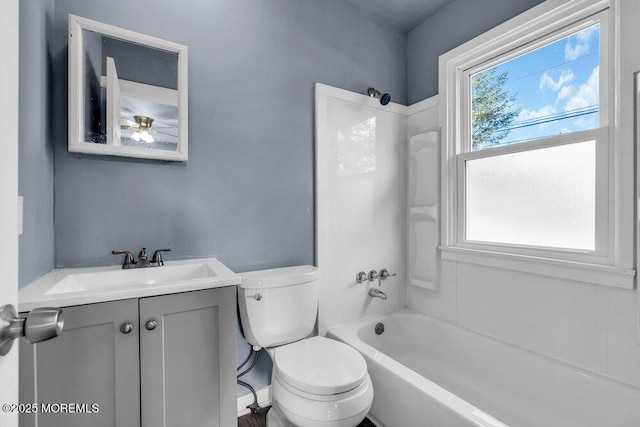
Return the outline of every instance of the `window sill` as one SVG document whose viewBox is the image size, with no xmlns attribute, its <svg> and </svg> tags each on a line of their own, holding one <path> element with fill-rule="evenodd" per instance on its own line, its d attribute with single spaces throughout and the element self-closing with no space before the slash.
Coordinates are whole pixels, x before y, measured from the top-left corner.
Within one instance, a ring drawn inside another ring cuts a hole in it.
<svg viewBox="0 0 640 427">
<path fill-rule="evenodd" d="M 634 289 L 635 270 L 609 266 L 546 258 L 526 255 L 512 254 L 474 249 L 446 246 L 440 246 L 441 258 L 450 260 L 530 273 L 539 275 L 566 279 L 626 289 Z"/>
</svg>

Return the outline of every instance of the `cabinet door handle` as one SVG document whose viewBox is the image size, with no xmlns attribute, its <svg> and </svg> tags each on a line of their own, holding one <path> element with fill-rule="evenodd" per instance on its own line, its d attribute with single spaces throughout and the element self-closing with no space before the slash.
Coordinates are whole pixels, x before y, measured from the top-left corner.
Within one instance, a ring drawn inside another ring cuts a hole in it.
<svg viewBox="0 0 640 427">
<path fill-rule="evenodd" d="M 145 324 L 145 328 L 150 331 L 155 329 L 157 326 L 157 321 L 153 319 L 148 321 Z"/>
<path fill-rule="evenodd" d="M 125 334 L 129 334 L 133 330 L 133 326 L 131 323 L 127 322 L 128 323 L 123 323 L 120 328 L 121 333 Z"/>
</svg>

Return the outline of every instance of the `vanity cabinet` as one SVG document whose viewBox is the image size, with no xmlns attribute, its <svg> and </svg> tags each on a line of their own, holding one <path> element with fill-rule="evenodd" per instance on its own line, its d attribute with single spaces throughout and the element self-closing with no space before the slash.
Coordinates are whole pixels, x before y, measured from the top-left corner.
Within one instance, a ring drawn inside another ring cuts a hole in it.
<svg viewBox="0 0 640 427">
<path fill-rule="evenodd" d="M 54 340 L 32 345 L 22 340 L 20 351 L 20 403 L 37 403 L 38 413 L 20 415 L 20 427 L 108 427 L 158 427 L 223 427 L 236 425 L 236 292 L 235 285 L 213 289 L 69 307 L 64 308 L 65 325 L 62 334 Z M 74 404 L 75 413 L 71 413 L 57 404 Z M 42 404 L 51 404 L 49 409 L 58 413 L 42 413 Z"/>
<path fill-rule="evenodd" d="M 141 418 L 143 427 L 192 427 L 235 426 L 237 421 L 236 370 L 236 286 L 212 290 L 154 297 L 140 299 L 140 338 Z M 154 321 L 158 324 L 153 330 L 146 330 L 152 326 Z"/>
<path fill-rule="evenodd" d="M 63 313 L 65 322 L 63 332 L 55 339 L 36 344 L 30 344 L 24 340 L 20 340 L 20 404 L 37 404 L 38 414 L 20 414 L 20 427 L 48 426 L 52 427 L 93 426 L 140 426 L 139 359 L 138 300 L 119 301 L 64 308 Z M 52 404 L 52 411 L 60 411 L 58 407 L 53 405 L 62 403 L 99 404 L 98 412 L 68 413 L 42 412 L 42 405 Z M 120 333 L 121 324 L 130 323 L 134 326 L 129 334 Z"/>
</svg>

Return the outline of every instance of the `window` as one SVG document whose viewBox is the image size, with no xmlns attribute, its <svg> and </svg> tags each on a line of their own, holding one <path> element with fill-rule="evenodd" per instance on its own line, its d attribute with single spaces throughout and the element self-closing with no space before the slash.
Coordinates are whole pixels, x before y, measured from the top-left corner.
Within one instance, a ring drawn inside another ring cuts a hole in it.
<svg viewBox="0 0 640 427">
<path fill-rule="evenodd" d="M 564 248 L 592 252 L 596 250 L 595 230 L 596 226 L 595 212 L 596 208 L 596 164 L 595 147 L 598 141 L 592 140 L 576 143 L 556 145 L 511 153 L 465 160 L 465 199 L 464 203 L 465 241 L 488 242 L 537 247 Z M 604 200 L 600 194 L 597 200 Z"/>
<path fill-rule="evenodd" d="M 562 249 L 596 253 L 605 250 L 606 241 L 598 241 L 595 231 L 606 221 L 606 217 L 596 217 L 597 201 L 601 203 L 600 210 L 605 209 L 607 186 L 596 187 L 596 169 L 600 168 L 600 176 L 606 176 L 608 150 L 604 146 L 596 156 L 596 148 L 606 145 L 606 120 L 605 109 L 600 108 L 600 87 L 606 92 L 607 82 L 603 81 L 600 69 L 606 70 L 606 55 L 600 54 L 600 20 L 607 15 L 601 14 L 535 41 L 533 49 L 525 45 L 516 51 L 493 59 L 488 67 L 484 64 L 463 72 L 463 83 L 466 87 L 468 111 L 464 125 L 462 153 L 458 156 L 464 179 L 459 191 L 464 194 L 461 206 L 459 230 L 464 230 L 461 241 Z"/>
<path fill-rule="evenodd" d="M 634 215 L 623 210 L 617 196 L 623 189 L 617 181 L 621 172 L 615 169 L 620 146 L 609 142 L 615 133 L 609 122 L 614 106 L 609 100 L 615 88 L 611 77 L 609 8 L 606 1 L 578 0 L 560 5 L 541 5 L 443 56 L 441 60 L 441 91 L 446 99 L 443 112 L 446 141 L 444 168 L 448 178 L 443 188 L 447 211 L 443 231 L 443 257 L 499 266 L 524 269 L 572 278 L 579 266 L 602 267 L 613 274 L 615 283 L 625 282 L 624 287 L 633 287 L 633 272 L 621 266 L 619 228 L 614 221 Z"/>
<path fill-rule="evenodd" d="M 471 133 L 472 151 L 544 138 L 584 130 L 599 128 L 600 51 L 600 23 L 589 24 L 589 19 L 587 26 L 557 40 L 543 41 L 543 45 L 506 60 L 499 57 L 497 64 L 469 73 L 471 117 Z"/>
</svg>

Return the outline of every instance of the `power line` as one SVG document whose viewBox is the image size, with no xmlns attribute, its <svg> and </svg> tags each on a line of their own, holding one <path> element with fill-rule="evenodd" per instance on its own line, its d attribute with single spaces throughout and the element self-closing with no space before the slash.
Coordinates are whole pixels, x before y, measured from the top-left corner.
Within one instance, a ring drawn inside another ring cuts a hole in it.
<svg viewBox="0 0 640 427">
<path fill-rule="evenodd" d="M 523 76 L 514 79 L 510 79 L 504 84 L 507 85 L 513 83 L 525 78 L 553 69 L 563 66 L 582 59 L 598 54 L 598 52 L 593 53 L 581 56 L 573 60 L 568 61 L 554 65 L 544 69 L 539 70 Z"/>
<path fill-rule="evenodd" d="M 581 109 L 572 110 L 561 113 L 559 113 L 545 117 L 541 117 L 536 119 L 532 119 L 528 121 L 514 124 L 514 125 L 504 128 L 504 130 L 511 130 L 523 128 L 551 122 L 556 121 L 568 119 L 596 113 L 599 111 L 599 106 L 594 106 L 596 107 L 592 107 Z"/>
<path fill-rule="evenodd" d="M 508 129 L 510 130 L 534 125 L 574 117 L 587 114 L 591 114 L 599 111 L 599 105 L 592 105 L 571 110 L 566 110 L 563 112 L 550 114 L 528 119 L 513 122 L 510 126 L 503 128 L 504 130 Z"/>
<path fill-rule="evenodd" d="M 592 106 L 583 107 L 558 113 L 555 113 L 538 117 L 514 122 L 510 125 L 502 128 L 495 129 L 496 132 L 507 131 L 518 129 L 561 120 L 597 113 L 599 110 L 599 105 L 590 105 Z"/>
<path fill-rule="evenodd" d="M 569 64 L 573 62 L 587 58 L 595 55 L 599 55 L 600 29 L 599 24 L 596 24 L 591 27 L 588 27 L 575 33 L 569 35 L 563 38 L 547 44 L 540 47 L 524 53 L 499 64 L 473 74 L 471 77 L 475 75 L 480 74 L 493 68 L 497 68 L 505 64 L 532 53 L 538 51 L 542 50 L 562 41 L 568 42 L 570 38 L 587 29 L 597 27 L 597 36 L 598 45 L 594 52 L 580 56 L 574 59 L 555 64 L 543 69 L 538 70 L 533 72 L 507 81 L 507 84 L 509 84 L 534 75 Z"/>
</svg>

